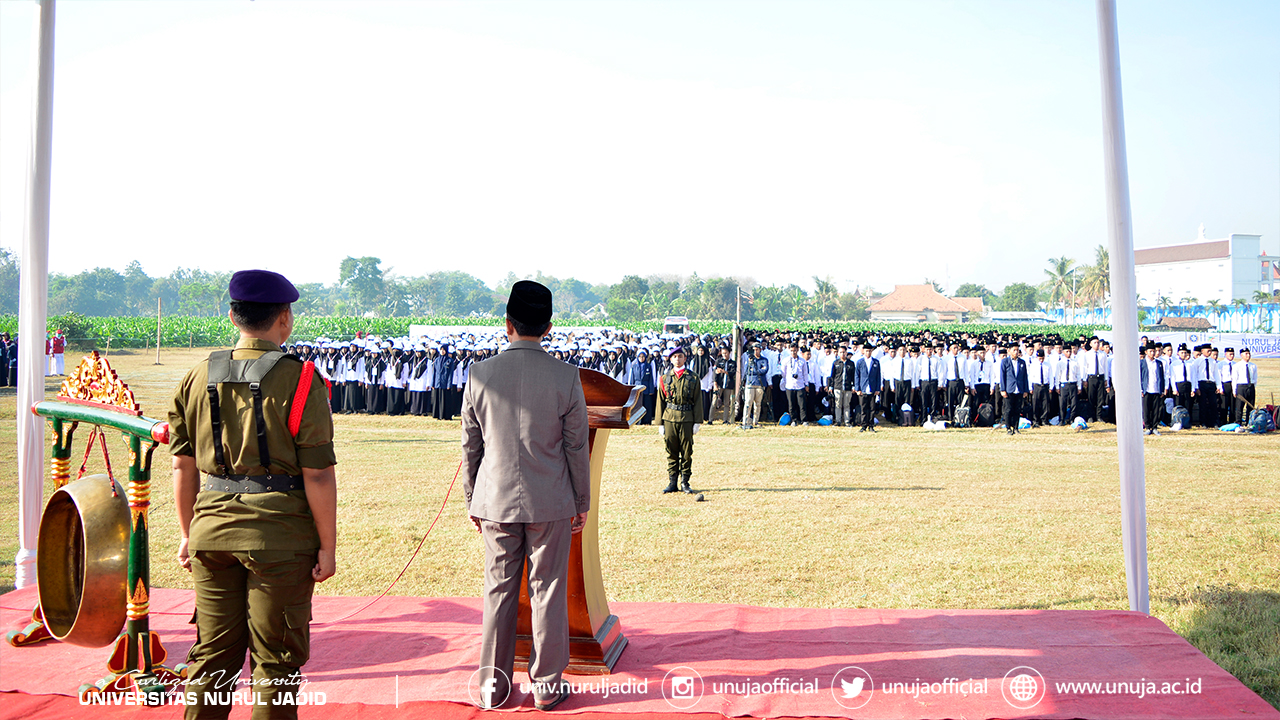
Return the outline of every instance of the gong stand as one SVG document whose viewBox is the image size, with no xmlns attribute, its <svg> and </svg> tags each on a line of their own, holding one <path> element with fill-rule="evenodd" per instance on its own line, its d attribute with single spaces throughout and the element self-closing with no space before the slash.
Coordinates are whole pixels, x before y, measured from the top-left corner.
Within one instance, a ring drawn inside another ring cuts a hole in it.
<svg viewBox="0 0 1280 720">
<path fill-rule="evenodd" d="M 610 613 L 602 575 L 598 534 L 601 479 L 609 429 L 626 429 L 638 422 L 645 412 L 642 402 L 642 387 L 625 385 L 603 373 L 581 368 L 579 372 L 588 411 L 591 503 L 586 524 L 580 533 L 572 535 L 567 588 L 570 644 L 570 661 L 565 673 L 579 675 L 608 675 L 628 643 L 617 616 Z M 526 670 L 532 642 L 531 610 L 528 592 L 526 567 L 522 575 L 517 624 L 516 669 Z"/>
<path fill-rule="evenodd" d="M 55 491 L 69 484 L 72 440 L 80 422 L 95 426 L 86 448 L 86 463 L 95 437 L 99 437 L 109 475 L 110 465 L 104 435 L 108 428 L 120 431 L 129 450 L 128 483 L 123 485 L 129 510 L 128 561 L 124 631 L 116 638 L 107 665 L 110 674 L 96 683 L 80 685 L 80 696 L 90 693 L 161 693 L 177 689 L 186 667 L 169 668 L 163 664 L 168 655 L 158 635 L 149 631 L 149 542 L 148 519 L 152 454 L 158 444 L 169 444 L 169 424 L 144 417 L 130 389 L 95 350 L 64 380 L 56 400 L 36 403 L 31 409 L 34 414 L 47 418 L 52 431 L 51 476 Z M 5 637 L 16 648 L 47 640 L 58 640 L 47 628 L 41 608 L 37 605 L 30 625 Z"/>
</svg>

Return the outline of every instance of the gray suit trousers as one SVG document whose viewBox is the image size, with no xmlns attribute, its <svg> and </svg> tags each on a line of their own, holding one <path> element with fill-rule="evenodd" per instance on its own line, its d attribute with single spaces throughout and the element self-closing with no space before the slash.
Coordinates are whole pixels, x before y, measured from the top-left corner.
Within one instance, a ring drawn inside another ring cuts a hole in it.
<svg viewBox="0 0 1280 720">
<path fill-rule="evenodd" d="M 521 577 L 525 557 L 529 559 L 528 581 L 533 638 L 528 674 L 535 687 L 535 702 L 554 700 L 570 657 L 567 600 L 567 578 L 571 544 L 571 517 L 562 520 L 538 523 L 499 523 L 487 520 L 481 522 L 485 548 L 485 571 L 480 683 L 483 688 L 489 677 L 496 677 L 497 683 L 492 702 L 498 706 L 509 694 L 514 662 Z M 491 668 L 503 671 L 495 676 Z"/>
</svg>

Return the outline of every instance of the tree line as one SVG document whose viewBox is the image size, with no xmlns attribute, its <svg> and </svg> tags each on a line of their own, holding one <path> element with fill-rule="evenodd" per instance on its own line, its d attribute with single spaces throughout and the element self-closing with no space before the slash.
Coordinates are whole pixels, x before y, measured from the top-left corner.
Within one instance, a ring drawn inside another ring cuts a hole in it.
<svg viewBox="0 0 1280 720">
<path fill-rule="evenodd" d="M 571 277 L 559 278 L 540 273 L 522 278 L 511 272 L 493 288 L 478 278 L 459 271 L 441 271 L 419 276 L 403 276 L 383 267 L 380 257 L 345 257 L 339 264 L 336 283 L 300 283 L 297 310 L 308 315 L 382 317 L 489 317 L 503 314 L 510 287 L 520 279 L 535 279 L 553 290 L 556 316 L 562 320 L 576 318 L 630 322 L 679 314 L 696 319 L 733 319 L 741 290 L 743 320 L 780 321 L 858 321 L 869 319 L 869 305 L 879 296 L 868 287 L 842 293 L 830 277 L 811 277 L 812 285 L 762 285 L 748 277 L 701 277 L 697 275 L 629 275 L 612 284 L 595 284 Z M 164 276 L 150 277 L 135 260 L 122 271 L 100 267 L 74 274 L 52 273 L 49 279 L 49 314 L 75 313 L 87 316 L 155 316 L 158 301 L 166 314 L 206 317 L 226 315 L 229 301 L 226 290 L 230 274 L 182 267 Z M 965 283 L 956 288 L 955 297 L 983 297 L 984 303 L 998 310 L 1034 311 L 1044 304 L 1070 303 L 1072 298 L 1082 306 L 1104 304 L 1109 296 L 1109 266 L 1105 248 L 1098 246 L 1096 265 L 1079 267 L 1066 258 L 1051 259 L 1046 281 L 1039 284 L 1011 283 L 998 294 L 979 284 Z M 18 308 L 19 262 L 16 253 L 0 247 L 0 314 L 15 314 Z"/>
</svg>

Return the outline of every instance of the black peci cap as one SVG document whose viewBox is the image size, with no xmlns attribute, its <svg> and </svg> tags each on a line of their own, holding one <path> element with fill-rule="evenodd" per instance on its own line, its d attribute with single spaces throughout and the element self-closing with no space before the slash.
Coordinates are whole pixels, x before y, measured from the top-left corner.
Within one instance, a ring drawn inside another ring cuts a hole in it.
<svg viewBox="0 0 1280 720">
<path fill-rule="evenodd" d="M 553 309 L 551 291 L 545 286 L 535 281 L 524 280 L 514 283 L 507 304 L 507 315 L 518 322 L 531 326 L 542 326 L 551 320 Z"/>
</svg>

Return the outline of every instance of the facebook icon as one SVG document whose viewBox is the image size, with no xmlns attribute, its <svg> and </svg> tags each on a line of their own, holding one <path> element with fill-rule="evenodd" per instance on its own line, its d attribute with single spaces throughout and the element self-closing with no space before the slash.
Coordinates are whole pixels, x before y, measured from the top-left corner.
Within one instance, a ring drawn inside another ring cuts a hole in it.
<svg viewBox="0 0 1280 720">
<path fill-rule="evenodd" d="M 510 694 L 511 688 L 510 680 L 501 669 L 491 666 L 486 666 L 478 669 L 471 676 L 468 689 L 473 703 L 481 709 L 491 709 L 499 707 L 504 703 Z"/>
</svg>

